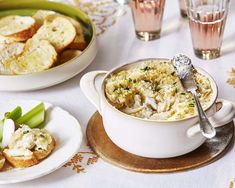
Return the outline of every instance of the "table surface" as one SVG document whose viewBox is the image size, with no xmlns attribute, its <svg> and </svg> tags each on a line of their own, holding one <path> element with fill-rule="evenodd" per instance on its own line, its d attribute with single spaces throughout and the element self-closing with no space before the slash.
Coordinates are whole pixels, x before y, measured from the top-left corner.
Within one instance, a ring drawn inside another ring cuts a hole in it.
<svg viewBox="0 0 235 188">
<path fill-rule="evenodd" d="M 165 57 L 170 58 L 177 53 L 184 53 L 191 57 L 195 65 L 203 68 L 209 72 L 217 82 L 219 90 L 219 97 L 235 102 L 235 89 L 232 84 L 226 83 L 229 78 L 231 82 L 235 82 L 235 73 L 232 75 L 228 73 L 235 67 L 235 27 L 234 23 L 235 17 L 235 2 L 232 2 L 226 25 L 221 57 L 217 59 L 209 61 L 200 60 L 193 54 L 191 39 L 187 20 L 181 19 L 179 13 L 178 0 L 172 0 L 166 1 L 163 24 L 162 35 L 160 39 L 152 42 L 142 42 L 135 37 L 133 24 L 129 7 L 127 6 L 118 6 L 108 0 L 102 0 L 106 3 L 93 2 L 89 3 L 80 3 L 84 10 L 93 10 L 90 15 L 93 18 L 97 25 L 99 49 L 97 56 L 91 65 L 84 71 L 72 79 L 56 86 L 41 90 L 28 92 L 17 92 L 13 93 L 5 92 L 0 93 L 1 100 L 18 99 L 33 99 L 47 101 L 63 108 L 67 110 L 77 118 L 81 124 L 84 135 L 88 120 L 96 110 L 92 104 L 88 101 L 81 91 L 79 84 L 80 79 L 86 72 L 94 70 L 109 70 L 114 67 L 129 62 L 144 58 L 155 57 Z M 189 171 L 176 173 L 164 174 L 149 174 L 137 173 L 124 170 L 111 165 L 97 158 L 95 154 L 90 151 L 84 138 L 83 144 L 79 152 L 73 160 L 68 165 L 44 177 L 27 182 L 10 185 L 1 185 L 1 188 L 40 187 L 113 187 L 133 187 L 184 188 L 204 188 L 208 187 L 219 188 L 229 187 L 229 183 L 235 176 L 235 148 L 233 147 L 224 157 L 213 163 L 204 167 Z M 99 19 L 104 19 L 101 14 L 102 7 L 106 12 L 106 23 L 99 23 Z M 91 7 L 99 9 L 95 10 Z"/>
</svg>

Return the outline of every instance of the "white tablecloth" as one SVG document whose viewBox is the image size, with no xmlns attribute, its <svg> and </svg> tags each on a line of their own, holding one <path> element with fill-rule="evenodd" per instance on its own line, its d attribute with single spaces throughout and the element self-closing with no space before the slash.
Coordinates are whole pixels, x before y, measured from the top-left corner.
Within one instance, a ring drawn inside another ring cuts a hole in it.
<svg viewBox="0 0 235 188">
<path fill-rule="evenodd" d="M 115 13 L 110 14 L 111 20 L 108 28 L 105 32 L 98 36 L 99 48 L 98 55 L 92 64 L 84 71 L 72 79 L 56 86 L 46 89 L 36 91 L 11 93 L 5 92 L 0 92 L 0 100 L 17 99 L 35 99 L 49 102 L 62 107 L 70 112 L 79 120 L 85 133 L 86 126 L 89 119 L 96 110 L 82 93 L 79 84 L 80 79 L 83 74 L 89 71 L 96 70 L 108 70 L 116 66 L 132 61 L 143 58 L 154 57 L 165 57 L 170 58 L 175 54 L 181 52 L 186 54 L 192 58 L 194 64 L 207 70 L 215 79 L 219 88 L 219 97 L 235 102 L 235 87 L 226 83 L 230 76 L 229 72 L 235 65 L 235 3 L 232 2 L 225 30 L 222 54 L 221 58 L 210 61 L 204 61 L 196 58 L 193 52 L 189 29 L 187 21 L 180 18 L 178 4 L 178 0 L 167 0 L 165 9 L 163 25 L 163 30 L 161 39 L 150 42 L 143 42 L 136 39 L 130 11 L 128 7 L 115 8 Z M 207 166 L 193 170 L 184 172 L 165 174 L 145 174 L 132 172 L 115 167 L 99 159 L 97 163 L 87 165 L 87 160 L 76 158 L 84 162 L 81 167 L 86 169 L 77 172 L 78 166 L 73 169 L 70 167 L 63 167 L 49 175 L 32 181 L 10 185 L 1 185 L 0 187 L 3 188 L 51 187 L 67 187 L 71 188 L 76 187 L 120 187 L 137 188 L 141 187 L 168 188 L 223 188 L 228 187 L 230 180 L 235 178 L 235 148 L 232 148 L 224 157 Z M 87 150 L 85 138 L 81 151 Z M 81 157 L 88 157 L 84 155 L 78 155 Z"/>
</svg>

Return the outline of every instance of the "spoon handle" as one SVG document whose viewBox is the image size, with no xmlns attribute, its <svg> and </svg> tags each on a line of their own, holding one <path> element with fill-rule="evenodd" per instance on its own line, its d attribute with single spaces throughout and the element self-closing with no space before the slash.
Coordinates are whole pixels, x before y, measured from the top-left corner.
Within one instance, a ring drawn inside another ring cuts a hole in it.
<svg viewBox="0 0 235 188">
<path fill-rule="evenodd" d="M 199 100 L 197 96 L 196 90 L 192 90 L 194 91 L 191 91 L 193 95 L 194 99 L 196 102 L 196 104 L 198 112 L 199 119 L 200 129 L 204 137 L 205 136 L 207 138 L 213 138 L 216 134 L 215 128 L 212 126 L 203 110 Z"/>
</svg>

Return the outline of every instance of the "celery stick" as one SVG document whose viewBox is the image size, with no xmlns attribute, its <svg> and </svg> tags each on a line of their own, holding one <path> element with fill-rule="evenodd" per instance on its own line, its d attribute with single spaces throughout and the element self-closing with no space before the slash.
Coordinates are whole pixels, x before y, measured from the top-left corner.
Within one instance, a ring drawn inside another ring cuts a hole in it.
<svg viewBox="0 0 235 188">
<path fill-rule="evenodd" d="M 39 126 L 44 122 L 45 116 L 45 110 L 44 103 L 41 103 L 35 107 L 22 116 L 18 119 L 16 120 L 16 124 L 18 125 L 23 124 L 27 125 L 31 128 L 35 128 Z"/>
<path fill-rule="evenodd" d="M 15 109 L 10 112 L 6 112 L 5 114 L 5 118 L 8 119 L 13 119 L 11 120 L 15 121 L 21 117 L 22 115 L 22 110 L 20 106 L 17 106 Z"/>
<path fill-rule="evenodd" d="M 4 120 L 0 120 L 0 143 L 2 141 L 3 131 Z"/>
<path fill-rule="evenodd" d="M 1 120 L 0 121 L 0 142 L 2 141 L 3 131 L 4 120 L 7 119 L 12 119 L 14 121 L 21 117 L 22 113 L 22 110 L 20 106 L 17 106 L 15 109 L 10 112 L 6 112 L 4 116 L 6 116 Z"/>
</svg>

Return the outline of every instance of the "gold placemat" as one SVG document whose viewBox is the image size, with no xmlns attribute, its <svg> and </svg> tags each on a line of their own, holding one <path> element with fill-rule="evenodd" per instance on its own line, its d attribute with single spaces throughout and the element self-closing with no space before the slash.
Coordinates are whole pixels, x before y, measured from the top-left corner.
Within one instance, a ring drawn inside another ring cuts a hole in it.
<svg viewBox="0 0 235 188">
<path fill-rule="evenodd" d="M 103 126 L 102 118 L 97 111 L 91 118 L 88 124 L 87 129 L 87 138 L 90 145 L 94 152 L 104 160 L 116 166 L 129 170 L 138 172 L 151 173 L 173 172 L 187 170 L 206 165 L 216 160 L 223 156 L 229 147 L 234 142 L 230 142 L 234 139 L 234 126 L 233 122 L 230 123 L 222 127 L 217 129 L 217 135 L 212 139 L 208 140 L 202 145 L 197 149 L 192 152 L 185 155 L 173 158 L 164 159 L 160 159 L 148 158 L 137 156 L 129 153 L 123 150 L 114 144 L 110 139 L 106 133 Z"/>
</svg>

